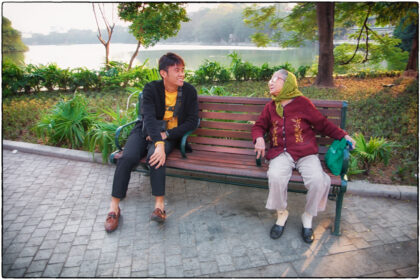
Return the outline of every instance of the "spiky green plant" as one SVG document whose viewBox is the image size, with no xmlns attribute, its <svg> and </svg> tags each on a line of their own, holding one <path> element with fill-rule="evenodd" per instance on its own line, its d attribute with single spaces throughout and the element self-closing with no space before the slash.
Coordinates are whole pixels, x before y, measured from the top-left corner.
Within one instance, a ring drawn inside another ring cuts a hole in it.
<svg viewBox="0 0 420 280">
<path fill-rule="evenodd" d="M 39 137 L 46 138 L 47 142 L 56 145 L 68 145 L 72 148 L 78 148 L 82 147 L 86 133 L 96 116 L 88 111 L 88 100 L 83 96 L 79 94 L 75 94 L 72 99 L 65 101 L 59 101 L 50 112 L 43 116 L 40 121 L 36 124 L 35 129 Z"/>
<path fill-rule="evenodd" d="M 368 175 L 371 167 L 374 163 L 382 162 L 387 165 L 391 156 L 392 149 L 398 147 L 398 145 L 391 141 L 389 141 L 382 137 L 371 137 L 367 142 L 363 134 L 359 133 L 361 134 L 356 134 L 354 138 L 356 142 L 356 148 L 352 152 L 361 162 L 366 175 Z"/>
<path fill-rule="evenodd" d="M 120 126 L 125 124 L 135 119 L 136 110 L 131 109 L 124 111 L 120 110 L 118 105 L 115 112 L 112 108 L 102 109 L 102 120 L 95 122 L 92 126 L 87 134 L 85 144 L 88 148 L 90 152 L 94 154 L 96 150 L 101 151 L 103 163 L 107 162 L 109 155 L 116 149 L 115 140 L 114 142 L 116 129 Z M 131 129 L 127 128 L 122 131 L 121 140 L 125 141 L 128 137 L 130 130 Z"/>
</svg>

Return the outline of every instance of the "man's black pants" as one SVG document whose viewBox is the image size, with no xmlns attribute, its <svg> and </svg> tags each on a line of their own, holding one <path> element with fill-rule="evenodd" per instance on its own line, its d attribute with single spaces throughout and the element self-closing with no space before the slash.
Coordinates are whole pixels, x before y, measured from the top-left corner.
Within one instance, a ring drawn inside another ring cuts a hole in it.
<svg viewBox="0 0 420 280">
<path fill-rule="evenodd" d="M 130 133 L 124 148 L 123 156 L 117 161 L 117 165 L 114 176 L 112 192 L 112 197 L 121 198 L 125 198 L 132 170 L 147 153 L 147 164 L 149 161 L 150 156 L 154 153 L 155 147 L 153 143 L 149 141 L 147 141 L 143 135 L 141 123 L 137 123 L 136 125 Z M 157 169 L 154 167 L 149 165 L 150 171 L 150 176 L 152 191 L 152 195 L 157 196 L 161 196 L 165 195 L 166 168 L 165 164 Z M 165 140 L 165 152 L 167 156 L 176 146 L 176 141 L 169 141 Z"/>
</svg>

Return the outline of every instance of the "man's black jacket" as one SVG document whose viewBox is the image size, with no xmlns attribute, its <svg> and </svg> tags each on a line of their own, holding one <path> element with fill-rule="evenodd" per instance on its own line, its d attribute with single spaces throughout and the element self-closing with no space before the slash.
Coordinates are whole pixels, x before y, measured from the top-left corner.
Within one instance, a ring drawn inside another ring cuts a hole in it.
<svg viewBox="0 0 420 280">
<path fill-rule="evenodd" d="M 143 90 L 143 97 L 142 108 L 144 125 L 153 142 L 162 141 L 158 120 L 162 120 L 165 112 L 165 90 L 163 80 L 158 80 L 146 84 Z M 178 116 L 178 126 L 172 129 L 167 130 L 169 134 L 168 140 L 179 140 L 187 132 L 196 128 L 198 123 L 198 106 L 197 93 L 195 89 L 191 84 L 184 82 L 182 89 L 182 94 L 181 105 Z"/>
</svg>

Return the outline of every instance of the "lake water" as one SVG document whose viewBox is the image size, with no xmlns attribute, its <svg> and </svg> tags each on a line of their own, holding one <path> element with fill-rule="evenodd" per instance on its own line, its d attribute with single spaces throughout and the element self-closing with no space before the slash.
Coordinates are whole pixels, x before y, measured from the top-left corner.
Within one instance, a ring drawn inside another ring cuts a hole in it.
<svg viewBox="0 0 420 280">
<path fill-rule="evenodd" d="M 280 65 L 287 62 L 296 68 L 302 65 L 311 65 L 318 54 L 318 47 L 292 48 L 285 49 L 273 47 L 259 48 L 252 46 L 213 46 L 191 45 L 158 45 L 147 49 L 140 48 L 139 54 L 134 63 L 135 65 L 142 64 L 148 59 L 148 67 L 156 67 L 158 59 L 165 53 L 169 51 L 173 51 L 183 57 L 185 61 L 187 70 L 195 70 L 207 59 L 220 62 L 224 66 L 229 66 L 231 59 L 227 56 L 232 52 L 236 51 L 244 61 L 248 61 L 255 65 L 259 66 L 266 62 L 271 66 Z M 97 70 L 103 66 L 105 54 L 104 46 L 100 44 L 77 44 L 73 45 L 29 45 L 29 51 L 25 53 L 25 62 L 37 65 L 42 64 L 55 63 L 61 68 L 71 68 L 84 67 Z M 128 63 L 136 47 L 136 44 L 111 44 L 110 49 L 110 59 Z"/>
</svg>

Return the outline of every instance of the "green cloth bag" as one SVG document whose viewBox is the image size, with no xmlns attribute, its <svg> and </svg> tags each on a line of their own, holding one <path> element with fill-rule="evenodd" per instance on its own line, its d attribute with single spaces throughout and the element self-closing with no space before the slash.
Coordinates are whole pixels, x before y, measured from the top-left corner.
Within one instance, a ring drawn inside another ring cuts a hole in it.
<svg viewBox="0 0 420 280">
<path fill-rule="evenodd" d="M 327 166 L 334 175 L 340 175 L 342 169 L 344 154 L 344 150 L 346 146 L 346 140 L 344 137 L 340 140 L 336 140 L 332 143 L 327 152 L 325 156 L 325 161 L 327 165 Z"/>
</svg>

